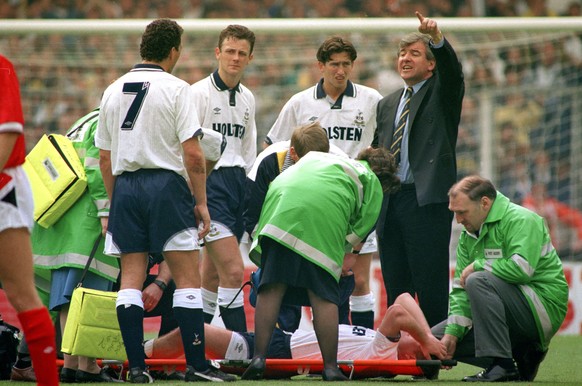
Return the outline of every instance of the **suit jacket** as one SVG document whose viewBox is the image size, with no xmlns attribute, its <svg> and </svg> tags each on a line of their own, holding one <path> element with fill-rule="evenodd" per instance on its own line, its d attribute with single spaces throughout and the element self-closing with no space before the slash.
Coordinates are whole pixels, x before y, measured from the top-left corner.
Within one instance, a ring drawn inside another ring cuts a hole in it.
<svg viewBox="0 0 582 386">
<path fill-rule="evenodd" d="M 445 39 L 442 48 L 430 47 L 436 59 L 437 64 L 435 73 L 411 99 L 409 118 L 409 160 L 415 183 L 417 199 L 420 206 L 448 201 L 447 192 L 457 179 L 456 156 L 455 150 L 464 92 L 464 78 L 461 65 L 450 43 Z M 395 117 L 403 89 L 384 97 L 379 103 L 377 109 L 377 130 L 373 145 L 391 148 Z"/>
</svg>

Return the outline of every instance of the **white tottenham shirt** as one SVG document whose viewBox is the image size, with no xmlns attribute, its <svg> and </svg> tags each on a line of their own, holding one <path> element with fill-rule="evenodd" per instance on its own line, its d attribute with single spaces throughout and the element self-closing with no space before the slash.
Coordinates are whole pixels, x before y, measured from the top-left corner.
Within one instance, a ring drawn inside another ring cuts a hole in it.
<svg viewBox="0 0 582 386">
<path fill-rule="evenodd" d="M 371 145 L 377 125 L 376 120 L 376 107 L 382 96 L 377 90 L 349 81 L 345 92 L 334 102 L 327 97 L 320 81 L 318 84 L 292 96 L 282 109 L 276 121 L 267 135 L 268 140 L 273 143 L 290 139 L 293 129 L 301 125 L 307 124 L 318 121 L 326 131 L 331 144 L 336 146 L 353 158 L 357 156 L 359 152 Z"/>
<path fill-rule="evenodd" d="M 98 126 L 95 137 L 96 146 L 102 149 L 111 151 L 112 173 L 117 176 L 126 171 L 131 172 L 140 169 L 164 169 L 174 171 L 188 179 L 182 157 L 182 142 L 203 133 L 193 103 L 192 93 L 188 83 L 166 72 L 160 66 L 140 64 L 114 82 L 105 90 L 100 106 Z"/>
<path fill-rule="evenodd" d="M 214 169 L 222 167 L 243 167 L 247 173 L 253 165 L 256 155 L 256 141 L 257 133 L 255 119 L 255 98 L 249 89 L 239 83 L 235 89 L 229 90 L 216 71 L 209 76 L 195 83 L 191 86 L 194 96 L 193 105 L 201 122 L 202 127 L 221 133 L 226 139 L 226 147 Z"/>
<path fill-rule="evenodd" d="M 390 341 L 380 333 L 374 330 L 358 326 L 344 325 L 339 325 L 338 336 L 338 360 L 375 359 L 390 360 L 397 359 L 397 349 L 398 343 Z M 291 349 L 291 354 L 293 359 L 321 359 L 321 354 L 316 336 L 314 330 L 297 330 L 292 334 L 290 343 Z"/>
</svg>

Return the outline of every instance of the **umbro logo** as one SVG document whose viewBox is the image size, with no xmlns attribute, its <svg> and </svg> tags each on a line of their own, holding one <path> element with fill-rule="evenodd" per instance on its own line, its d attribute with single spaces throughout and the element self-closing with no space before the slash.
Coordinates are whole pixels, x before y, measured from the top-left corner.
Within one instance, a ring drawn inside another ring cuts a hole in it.
<svg viewBox="0 0 582 386">
<path fill-rule="evenodd" d="M 192 301 L 196 299 L 196 296 L 194 295 L 189 295 L 186 297 L 187 299 Z"/>
<path fill-rule="evenodd" d="M 221 113 L 221 109 L 218 107 L 216 107 L 213 109 L 214 115 L 220 115 Z"/>
<path fill-rule="evenodd" d="M 318 120 L 318 117 L 317 116 L 313 116 L 309 118 L 308 121 L 310 122 L 314 122 Z"/>
</svg>

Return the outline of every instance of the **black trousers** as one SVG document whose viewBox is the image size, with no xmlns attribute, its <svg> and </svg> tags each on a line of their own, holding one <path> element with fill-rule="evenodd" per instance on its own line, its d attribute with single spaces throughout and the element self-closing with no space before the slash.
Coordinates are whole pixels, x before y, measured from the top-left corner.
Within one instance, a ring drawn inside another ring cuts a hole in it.
<svg viewBox="0 0 582 386">
<path fill-rule="evenodd" d="M 518 285 L 508 283 L 487 271 L 478 271 L 470 274 L 466 281 L 465 288 L 470 302 L 473 327 L 457 344 L 453 358 L 466 363 L 485 368 L 489 366 L 493 358 L 513 358 L 515 351 L 533 345 L 541 346 L 537 325 L 528 301 Z M 448 322 L 445 320 L 432 328 L 433 333 L 438 339 L 443 337 Z"/>
<path fill-rule="evenodd" d="M 377 229 L 382 274 L 388 298 L 388 305 L 392 304 L 398 295 L 406 292 L 418 298 L 419 304 L 430 326 L 435 325 L 447 318 L 449 285 L 449 248 L 453 215 L 448 209 L 448 203 L 441 203 L 419 206 L 416 197 L 416 191 L 413 184 L 403 184 L 401 190 L 386 197 L 387 202 L 383 229 Z"/>
</svg>

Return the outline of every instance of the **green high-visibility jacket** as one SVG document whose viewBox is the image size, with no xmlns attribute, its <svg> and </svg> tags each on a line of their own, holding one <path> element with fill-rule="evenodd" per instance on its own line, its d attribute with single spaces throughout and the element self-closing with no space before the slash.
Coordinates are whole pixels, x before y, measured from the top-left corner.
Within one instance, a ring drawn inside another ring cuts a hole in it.
<svg viewBox="0 0 582 386">
<path fill-rule="evenodd" d="M 365 238 L 376 223 L 381 207 L 383 194 L 380 182 L 365 161 L 355 161 L 348 158 L 331 154 L 311 151 L 282 173 L 270 184 L 260 216 L 255 239 L 251 247 L 250 257 L 256 265 L 260 265 L 261 246 L 259 241 L 263 237 L 269 237 L 282 244 L 327 271 L 339 282 L 345 252 Z"/>
<path fill-rule="evenodd" d="M 566 315 L 569 289 L 564 274 L 562 264 L 551 242 L 549 233 L 543 218 L 528 209 L 513 203 L 498 191 L 497 196 L 488 215 L 477 236 L 464 230 L 461 235 L 457 249 L 457 260 L 452 290 L 450 296 L 450 307 L 447 327 L 445 333 L 462 338 L 472 326 L 470 303 L 466 292 L 460 285 L 460 276 L 465 267 L 473 263 L 475 271 L 487 270 L 508 283 L 517 285 L 526 297 L 536 322 L 542 347 L 546 348 L 551 338 L 558 330 Z"/>
</svg>

